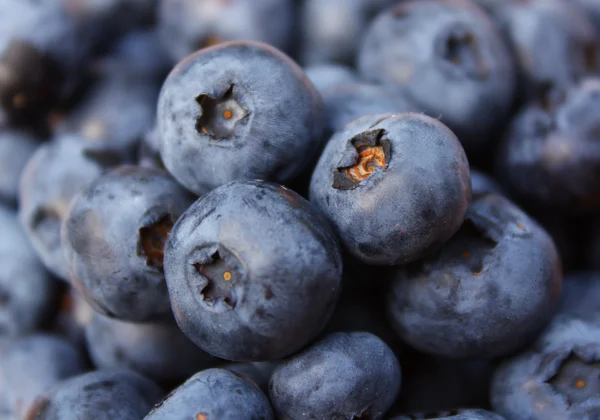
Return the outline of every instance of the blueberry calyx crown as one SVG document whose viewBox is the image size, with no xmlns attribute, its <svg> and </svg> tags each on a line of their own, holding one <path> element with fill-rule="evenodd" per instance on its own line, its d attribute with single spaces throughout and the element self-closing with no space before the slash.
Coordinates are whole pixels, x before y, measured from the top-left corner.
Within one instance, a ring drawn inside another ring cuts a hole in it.
<svg viewBox="0 0 600 420">
<path fill-rule="evenodd" d="M 467 218 L 459 230 L 461 236 L 457 235 L 456 239 L 460 245 L 458 248 L 462 250 L 460 257 L 464 262 L 474 276 L 480 276 L 484 271 L 484 259 L 488 252 L 493 249 L 498 245 L 497 241 L 491 238 L 475 223 L 471 219 Z"/>
<path fill-rule="evenodd" d="M 233 90 L 235 85 L 231 84 L 222 96 L 216 98 L 206 94 L 201 94 L 195 98 L 202 110 L 202 114 L 196 118 L 196 129 L 199 134 L 207 135 L 214 140 L 230 140 L 234 138 L 236 124 L 248 116 L 249 112 L 238 103 L 234 97 Z"/>
<path fill-rule="evenodd" d="M 566 398 L 569 405 L 580 404 L 597 395 L 600 388 L 600 361 L 586 361 L 578 355 L 571 351 L 571 354 L 564 360 L 559 368 L 557 373 L 550 378 L 547 383 L 552 386 L 555 390 Z"/>
<path fill-rule="evenodd" d="M 385 169 L 389 163 L 391 148 L 390 141 L 386 138 L 387 132 L 383 129 L 374 130 L 363 132 L 353 137 L 350 141 L 355 150 L 356 156 L 354 163 L 348 166 L 340 166 L 334 171 L 333 188 L 343 190 L 350 190 L 355 188 L 363 181 L 370 177 L 377 168 Z"/>
<path fill-rule="evenodd" d="M 445 36 L 440 48 L 440 56 L 447 62 L 458 68 L 471 78 L 482 79 L 488 76 L 490 70 L 481 53 L 476 36 L 471 32 L 464 28 L 457 27 L 450 30 Z"/>
<path fill-rule="evenodd" d="M 9 115 L 13 119 L 26 124 L 33 118 L 37 118 L 48 112 L 53 105 L 57 95 L 59 87 L 64 78 L 62 72 L 54 60 L 44 54 L 40 53 L 36 47 L 24 41 L 12 41 L 0 57 L 0 105 Z"/>
<path fill-rule="evenodd" d="M 209 251 L 206 258 L 202 258 L 193 264 L 197 274 L 202 277 L 204 284 L 200 291 L 203 301 L 211 306 L 218 302 L 222 302 L 226 307 L 235 308 L 237 301 L 234 291 L 235 286 L 241 274 L 237 257 L 227 250 L 221 247 L 215 247 Z"/>
</svg>

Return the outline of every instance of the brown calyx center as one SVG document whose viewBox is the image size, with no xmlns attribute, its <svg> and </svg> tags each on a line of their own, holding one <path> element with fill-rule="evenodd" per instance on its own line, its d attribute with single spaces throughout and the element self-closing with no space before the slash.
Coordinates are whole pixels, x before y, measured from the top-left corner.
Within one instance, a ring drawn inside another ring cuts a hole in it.
<svg viewBox="0 0 600 420">
<path fill-rule="evenodd" d="M 373 172 L 376 167 L 385 167 L 386 163 L 385 153 L 384 155 L 383 147 L 379 146 L 363 146 L 358 149 L 359 157 L 357 164 L 351 167 L 343 169 L 346 175 L 355 182 L 360 182 L 369 177 Z"/>
<path fill-rule="evenodd" d="M 201 106 L 202 114 L 196 120 L 196 129 L 199 134 L 207 135 L 216 140 L 230 140 L 234 138 L 236 125 L 248 116 L 249 112 L 238 103 L 234 94 L 234 84 L 231 84 L 225 92 L 218 97 L 213 97 L 207 94 L 201 94 L 196 98 L 196 102 Z"/>
<path fill-rule="evenodd" d="M 354 147 L 355 151 L 351 156 L 345 155 L 340 165 L 334 173 L 334 178 L 333 187 L 337 189 L 347 190 L 356 188 L 356 186 L 371 176 L 377 168 L 385 169 L 389 163 L 391 148 L 389 140 L 386 137 L 386 131 L 382 129 L 378 129 L 361 133 L 350 140 L 351 145 Z"/>
<path fill-rule="evenodd" d="M 442 58 L 456 67 L 461 69 L 466 75 L 477 78 L 485 78 L 489 73 L 489 68 L 481 52 L 476 35 L 463 28 L 455 28 L 446 35 L 445 41 L 442 45 Z"/>
<path fill-rule="evenodd" d="M 150 226 L 144 227 L 139 230 L 142 248 L 147 258 L 147 265 L 154 267 L 162 271 L 163 267 L 164 249 L 169 234 L 174 224 L 171 216 L 167 215 L 158 220 L 157 222 Z"/>
</svg>

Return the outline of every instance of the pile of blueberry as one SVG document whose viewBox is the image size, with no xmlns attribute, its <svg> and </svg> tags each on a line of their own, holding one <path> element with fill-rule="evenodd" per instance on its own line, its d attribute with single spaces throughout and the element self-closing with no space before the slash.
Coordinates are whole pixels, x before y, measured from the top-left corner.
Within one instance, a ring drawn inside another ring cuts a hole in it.
<svg viewBox="0 0 600 420">
<path fill-rule="evenodd" d="M 0 420 L 399 420 L 422 419 L 481 420 L 600 420 L 600 0 L 0 0 Z"/>
</svg>

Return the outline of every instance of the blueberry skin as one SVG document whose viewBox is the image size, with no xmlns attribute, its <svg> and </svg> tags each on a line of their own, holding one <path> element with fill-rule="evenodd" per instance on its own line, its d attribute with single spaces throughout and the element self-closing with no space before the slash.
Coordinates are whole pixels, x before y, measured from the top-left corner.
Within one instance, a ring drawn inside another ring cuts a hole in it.
<svg viewBox="0 0 600 420">
<path fill-rule="evenodd" d="M 375 15 L 380 12 L 387 6 L 393 4 L 395 0 L 305 0 L 302 5 L 299 13 L 300 27 L 300 49 L 299 54 L 301 62 L 308 65 L 325 63 L 330 62 L 350 64 L 354 58 L 358 47 L 370 22 Z"/>
<path fill-rule="evenodd" d="M 289 47 L 292 40 L 293 17 L 293 0 L 240 0 L 232 2 L 217 0 L 160 0 L 158 15 L 158 28 L 164 44 L 174 62 L 181 60 L 190 54 L 202 48 L 208 47 L 225 41 L 248 40 L 260 41 L 272 45 L 277 48 L 285 50 Z"/>
<path fill-rule="evenodd" d="M 442 411 L 437 413 L 416 413 L 392 418 L 391 420 L 466 420 L 504 420 L 504 417 L 486 410 L 478 409 L 459 409 L 457 410 Z"/>
<path fill-rule="evenodd" d="M 25 418 L 29 420 L 78 420 L 83 419 L 106 420 L 141 420 L 164 395 L 158 386 L 148 379 L 132 371 L 124 369 L 106 369 L 92 372 L 77 376 L 59 383 L 53 387 L 43 396 L 37 399 L 31 407 Z"/>
<path fill-rule="evenodd" d="M 0 261 L 0 338 L 20 335 L 32 331 L 40 326 L 45 317 L 47 312 L 54 302 L 56 285 L 39 261 L 19 223 L 16 214 L 4 207 L 0 207 Z"/>
<path fill-rule="evenodd" d="M 401 372 L 399 363 L 394 354 L 384 342 L 376 336 L 365 332 L 333 333 L 301 352 L 282 362 L 272 375 L 269 387 L 269 395 L 278 416 L 285 419 L 351 419 L 359 418 L 380 419 L 391 406 L 398 395 L 401 383 Z"/>
<path fill-rule="evenodd" d="M 284 54 L 265 44 L 253 42 L 232 42 L 205 49 L 185 59 L 176 66 L 163 85 L 158 104 L 158 122 L 161 156 L 169 172 L 184 186 L 199 195 L 235 179 L 264 179 L 284 183 L 294 178 L 315 159 L 320 147 L 322 128 L 322 102 L 320 96 L 299 67 Z"/>
<path fill-rule="evenodd" d="M 172 325 L 140 324 L 127 323 L 105 317 L 99 314 L 95 313 L 90 323 L 85 326 L 85 336 L 90 357 L 95 366 L 100 369 L 117 367 L 130 368 L 159 383 L 179 383 L 200 370 L 216 364 L 218 360 L 205 353 L 187 339 L 177 327 Z"/>
<path fill-rule="evenodd" d="M 326 221 L 299 195 L 284 187 L 261 181 L 233 181 L 200 198 L 180 218 L 171 231 L 165 249 L 165 274 L 175 318 L 182 331 L 195 343 L 210 354 L 232 361 L 261 361 L 276 360 L 300 350 L 324 328 L 332 313 L 341 289 L 342 262 L 338 244 Z"/>
<path fill-rule="evenodd" d="M 595 111 L 600 105 L 600 78 L 590 78 L 569 89 L 564 100 L 548 103 L 540 103 L 534 102 L 523 108 L 511 123 L 501 146 L 496 156 L 496 166 L 498 177 L 514 196 L 530 206 L 540 207 L 544 210 L 551 206 L 557 211 L 572 213 L 590 212 L 600 208 L 600 147 L 598 143 L 600 136 L 596 129 L 600 122 L 600 118 Z"/>
<path fill-rule="evenodd" d="M 481 171 L 471 168 L 470 175 L 471 173 L 471 181 L 472 195 L 474 196 L 479 194 L 490 193 L 494 193 L 502 195 L 506 195 L 503 189 L 500 185 L 492 176 L 485 173 Z"/>
<path fill-rule="evenodd" d="M 389 113 L 419 112 L 418 107 L 410 102 L 400 90 L 378 85 L 362 83 L 351 83 L 338 85 L 321 92 L 325 108 L 326 121 L 325 126 L 326 135 L 330 136 L 343 129 L 346 125 L 355 120 L 366 115 Z"/>
<path fill-rule="evenodd" d="M 25 166 L 40 144 L 39 139 L 35 136 L 24 131 L 4 129 L 0 128 L 0 168 L 3 168 L 0 172 L 0 201 L 8 205 L 14 205 L 17 201 L 19 181 L 22 173 Z"/>
<path fill-rule="evenodd" d="M 202 371 L 193 376 L 172 392 L 149 413 L 144 420 L 172 420 L 205 419 L 234 420 L 242 419 L 255 420 L 275 420 L 268 397 L 253 382 L 228 370 L 215 368 Z"/>
<path fill-rule="evenodd" d="M 498 30 L 481 9 L 468 0 L 413 0 L 399 3 L 376 18 L 367 31 L 358 54 L 357 63 L 359 73 L 366 81 L 396 85 L 404 88 L 410 100 L 421 107 L 426 114 L 440 119 L 455 132 L 469 153 L 478 153 L 486 148 L 490 135 L 507 117 L 513 102 L 516 79 L 514 65 L 511 55 Z"/>
<path fill-rule="evenodd" d="M 318 64 L 306 67 L 304 69 L 305 74 L 315 87 L 321 94 L 326 90 L 335 86 L 359 82 L 359 77 L 351 68 L 343 65 L 328 63 L 324 64 Z"/>
<path fill-rule="evenodd" d="M 144 80 L 161 82 L 168 73 L 172 66 L 171 61 L 159 38 L 158 30 L 150 29 L 142 29 L 130 33 L 124 36 L 111 50 L 106 56 L 102 57 L 93 63 L 93 73 L 102 77 L 113 78 L 123 77 L 144 79 Z M 126 111 L 125 108 L 120 111 Z"/>
<path fill-rule="evenodd" d="M 89 149 L 86 141 L 82 137 L 72 134 L 64 134 L 39 147 L 24 168 L 19 185 L 19 219 L 31 243 L 44 265 L 58 278 L 68 281 L 68 272 L 60 240 L 60 230 L 62 222 L 65 219 L 70 201 L 80 191 L 101 175 L 109 165 L 120 162 L 111 156 L 107 156 Z"/>
<path fill-rule="evenodd" d="M 8 401 L 8 395 L 7 384 L 0 377 L 0 420 L 14 420 L 14 417 Z M 0 338 L 0 351 L 2 350 L 3 346 L 9 342 L 9 340 L 5 338 Z"/>
<path fill-rule="evenodd" d="M 68 0 L 67 6 L 78 20 L 91 21 L 94 25 L 89 29 L 94 31 L 95 35 L 103 41 L 102 46 L 106 48 L 121 37 L 126 36 L 128 32 L 154 24 L 156 11 L 158 0 Z"/>
<path fill-rule="evenodd" d="M 454 237 L 436 254 L 411 266 L 399 267 L 391 274 L 392 281 L 388 302 L 388 309 L 392 325 L 406 342 L 421 351 L 448 358 L 495 358 L 517 350 L 529 342 L 542 329 L 553 314 L 560 294 L 562 277 L 559 255 L 551 238 L 540 226 L 504 197 L 493 194 L 486 194 L 474 198 L 464 224 Z"/>
<path fill-rule="evenodd" d="M 569 420 L 594 420 L 600 417 L 599 377 L 600 353 L 600 328 L 597 319 L 593 322 L 558 316 L 533 347 L 527 351 L 504 361 L 496 370 L 492 383 L 492 405 L 495 411 L 512 420 L 564 419 Z"/>
<path fill-rule="evenodd" d="M 595 28 L 583 9 L 575 1 L 553 0 L 508 0 L 490 5 L 488 10 L 498 24 L 513 52 L 518 69 L 520 84 L 518 91 L 522 100 L 531 100 L 541 95 L 546 96 L 554 90 L 566 87 L 583 77 L 592 75 L 600 71 L 600 64 L 597 59 L 600 53 L 600 46 L 597 42 Z"/>
<path fill-rule="evenodd" d="M 40 396 L 57 383 L 68 378 L 85 372 L 87 367 L 84 357 L 80 351 L 67 341 L 59 337 L 45 334 L 37 334 L 21 337 L 9 342 L 0 352 L 0 382 L 7 384 L 6 392 L 13 414 L 21 419 L 35 399 Z"/>
<path fill-rule="evenodd" d="M 72 284 L 95 310 L 107 316 L 130 322 L 164 321 L 171 318 L 171 314 L 167 290 L 162 267 L 163 249 L 165 239 L 171 226 L 192 202 L 187 192 L 177 185 L 164 171 L 131 166 L 123 166 L 107 173 L 82 190 L 73 198 L 61 230 L 61 240 Z"/>
<path fill-rule="evenodd" d="M 310 200 L 330 221 L 350 253 L 366 263 L 384 265 L 402 264 L 420 258 L 446 242 L 461 225 L 470 200 L 470 183 L 469 166 L 463 148 L 453 133 L 437 120 L 419 114 L 382 114 L 362 117 L 350 123 L 330 139 L 314 171 L 310 187 Z M 364 145 L 374 155 L 363 160 L 356 152 Z"/>
<path fill-rule="evenodd" d="M 586 272 L 572 273 L 566 276 L 563 284 L 563 288 L 558 312 L 565 315 L 582 319 L 593 319 L 600 316 L 600 273 L 593 271 Z"/>
<path fill-rule="evenodd" d="M 160 86 L 153 81 L 134 75 L 124 75 L 104 80 L 94 87 L 82 104 L 73 111 L 54 129 L 58 133 L 76 133 L 88 140 L 87 148 L 93 153 L 104 154 L 114 154 L 124 161 L 131 161 L 135 159 L 139 144 L 145 133 L 152 128 L 155 122 L 156 111 L 155 106 Z"/>
</svg>

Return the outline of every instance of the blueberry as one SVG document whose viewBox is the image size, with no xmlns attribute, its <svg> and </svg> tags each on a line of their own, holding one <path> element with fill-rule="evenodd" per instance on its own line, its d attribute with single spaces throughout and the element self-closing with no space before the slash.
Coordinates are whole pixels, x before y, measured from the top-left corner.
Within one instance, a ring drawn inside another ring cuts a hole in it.
<svg viewBox="0 0 600 420">
<path fill-rule="evenodd" d="M 418 350 L 448 358 L 494 358 L 517 350 L 532 340 L 553 314 L 561 289 L 562 275 L 559 257 L 552 239 L 540 226 L 504 197 L 492 193 L 475 197 L 461 229 L 437 254 L 408 266 L 395 268 L 388 304 L 388 309 L 392 323 L 402 338 Z"/>
<path fill-rule="evenodd" d="M 87 148 L 93 153 L 114 154 L 123 160 L 132 161 L 136 155 L 142 137 L 155 124 L 155 106 L 159 91 L 159 87 L 155 82 L 136 76 L 133 81 L 130 77 L 114 77 L 106 79 L 94 87 L 82 104 L 66 117 L 55 129 L 57 133 L 66 133 L 73 132 L 85 137 L 88 141 Z"/>
<path fill-rule="evenodd" d="M 190 197 L 164 171 L 125 165 L 102 176 L 78 193 L 73 199 L 62 226 L 61 241 L 70 274 L 70 280 L 91 306 L 99 312 L 124 321 L 143 322 L 170 319 L 170 306 L 163 271 L 163 248 L 171 227 L 191 202 Z"/>
<path fill-rule="evenodd" d="M 591 75 L 600 71 L 600 63 L 598 57 L 600 46 L 597 41 L 595 29 L 583 10 L 574 1 L 554 0 L 509 0 L 496 2 L 489 7 L 490 12 L 502 30 L 512 49 L 516 58 L 520 81 L 519 92 L 523 99 L 531 99 L 541 96 L 554 96 L 556 90 L 562 89 L 582 77 Z"/>
<path fill-rule="evenodd" d="M 593 322 L 561 317 L 557 317 L 550 327 L 531 349 L 505 361 L 497 368 L 492 384 L 492 405 L 497 412 L 512 420 L 544 420 L 554 418 L 573 420 L 592 420 L 600 418 L 600 328 L 597 319 Z"/>
<path fill-rule="evenodd" d="M 564 281 L 560 304 L 558 312 L 570 316 L 585 319 L 593 319 L 600 316 L 600 273 L 592 271 L 567 275 Z"/>
<path fill-rule="evenodd" d="M 597 322 L 600 318 L 592 314 L 580 318 L 578 314 L 558 313 L 532 346 L 527 350 L 540 353 L 561 350 L 568 346 L 595 347 L 590 343 L 597 343 L 600 336 L 600 324 Z"/>
<path fill-rule="evenodd" d="M 491 176 L 483 172 L 471 168 L 471 184 L 472 192 L 473 196 L 480 194 L 487 193 L 495 193 L 505 195 L 505 193 L 499 183 Z"/>
<path fill-rule="evenodd" d="M 534 102 L 523 108 L 510 125 L 501 148 L 496 157 L 499 177 L 513 194 L 524 203 L 541 209 L 544 213 L 549 205 L 557 211 L 573 213 L 590 212 L 600 208 L 600 134 L 598 130 L 600 118 L 594 110 L 600 106 L 600 79 L 585 79 L 581 84 L 569 89 L 564 99 L 546 103 Z"/>
<path fill-rule="evenodd" d="M 95 313 L 90 323 L 85 326 L 85 337 L 92 362 L 98 368 L 108 368 L 119 367 L 130 368 L 159 383 L 179 383 L 198 371 L 216 364 L 219 360 L 209 356 L 188 340 L 176 326 L 168 325 L 144 324 L 133 324 L 111 319 Z"/>
<path fill-rule="evenodd" d="M 382 340 L 369 333 L 356 332 L 352 333 L 334 333 L 281 363 L 272 375 L 269 387 L 269 395 L 279 418 L 294 419 L 306 418 L 319 419 L 380 419 L 390 407 L 400 391 L 401 377 L 400 365 L 394 354 Z"/>
<path fill-rule="evenodd" d="M 39 261 L 19 223 L 17 216 L 10 210 L 0 207 L 0 271 L 0 337 L 20 335 L 32 331 L 41 325 L 48 309 L 54 304 L 56 285 Z"/>
<path fill-rule="evenodd" d="M 175 318 L 183 332 L 196 344 L 213 355 L 233 361 L 259 361 L 276 360 L 299 350 L 315 337 L 324 327 L 333 311 L 341 286 L 342 263 L 337 241 L 326 222 L 302 197 L 287 188 L 263 181 L 234 181 L 214 190 L 197 201 L 185 212 L 172 229 L 165 248 L 165 274 Z"/>
<path fill-rule="evenodd" d="M 429 115 L 439 118 L 455 132 L 469 153 L 476 153 L 485 149 L 490 135 L 505 119 L 512 105 L 516 79 L 513 62 L 509 51 L 496 27 L 483 11 L 468 0 L 412 0 L 402 2 L 378 16 L 367 31 L 358 55 L 358 71 L 367 81 L 384 83 L 404 87 L 409 98 Z"/>
<path fill-rule="evenodd" d="M 158 118 L 160 149 L 165 166 L 182 185 L 200 195 L 231 180 L 260 178 L 280 182 L 289 181 L 311 163 L 319 149 L 322 129 L 322 103 L 319 95 L 298 66 L 282 53 L 267 45 L 253 42 L 232 42 L 202 50 L 181 62 L 171 73 L 163 85 L 158 104 Z"/>
<path fill-rule="evenodd" d="M 162 391 L 150 380 L 134 372 L 123 369 L 109 369 L 96 371 L 74 377 L 59 383 L 53 387 L 44 395 L 38 398 L 30 408 L 25 419 L 30 420 L 79 420 L 83 419 L 106 420 L 141 420 L 162 397 Z"/>
<path fill-rule="evenodd" d="M 224 369 L 209 369 L 198 373 L 187 380 L 184 384 L 177 388 L 160 403 L 146 416 L 144 420 L 186 420 L 190 419 L 203 420 L 217 419 L 222 420 L 236 420 L 240 419 L 257 420 L 275 420 L 269 400 L 256 384 L 246 378 Z"/>
<path fill-rule="evenodd" d="M 383 114 L 363 117 L 353 121 L 331 138 L 315 169 L 310 188 L 310 201 L 329 218 L 345 245 L 353 255 L 370 264 L 402 264 L 422 257 L 447 241 L 461 225 L 470 200 L 470 185 L 469 166 L 462 147 L 453 133 L 437 120 L 419 114 Z"/>
<path fill-rule="evenodd" d="M 310 66 L 304 68 L 305 73 L 308 78 L 320 93 L 322 93 L 329 88 L 330 88 L 340 85 L 359 82 L 359 78 L 352 69 L 344 65 L 332 64 L 319 64 Z"/>
<path fill-rule="evenodd" d="M 85 372 L 87 366 L 83 355 L 72 345 L 67 341 L 56 336 L 41 334 L 36 334 L 15 339 L 2 348 L 0 352 L 0 381 L 6 384 L 7 397 L 15 417 L 22 418 L 33 401 L 57 383 L 65 379 Z"/>
<path fill-rule="evenodd" d="M 305 64 L 319 64 L 328 62 L 349 63 L 354 59 L 356 51 L 365 32 L 372 18 L 388 5 L 392 4 L 394 0 L 305 0 L 299 13 L 300 25 L 300 59 Z"/>
<path fill-rule="evenodd" d="M 27 162 L 34 153 L 39 145 L 39 139 L 35 136 L 25 131 L 4 129 L 0 128 L 0 166 L 2 170 L 0 174 L 0 201 L 9 205 L 14 205 L 17 201 L 18 187 L 21 174 Z"/>
<path fill-rule="evenodd" d="M 466 420 L 504 420 L 503 416 L 481 409 L 459 409 L 455 410 L 444 411 L 433 413 L 416 413 L 392 418 L 391 420 Z"/>
<path fill-rule="evenodd" d="M 119 162 L 119 158 L 90 150 L 85 140 L 78 135 L 64 134 L 39 147 L 24 168 L 20 183 L 19 194 L 19 218 L 35 250 L 46 267 L 56 276 L 64 280 L 68 280 L 68 273 L 60 242 L 60 226 L 66 215 L 70 200 L 81 190 L 101 175 L 106 167 Z"/>
<path fill-rule="evenodd" d="M 159 19 L 158 27 L 165 46 L 174 61 L 178 61 L 199 49 L 217 44 L 225 41 L 246 40 L 261 41 L 272 45 L 280 49 L 287 49 L 292 39 L 293 14 L 293 5 L 291 0 L 241 0 L 233 1 L 211 0 L 160 0 Z"/>
<path fill-rule="evenodd" d="M 411 103 L 401 91 L 388 89 L 384 86 L 362 83 L 349 83 L 335 86 L 321 92 L 325 108 L 326 121 L 325 122 L 326 134 L 330 136 L 337 131 L 342 130 L 347 124 L 360 117 L 367 115 L 389 113 L 413 112 L 418 111 L 417 106 Z"/>
</svg>

